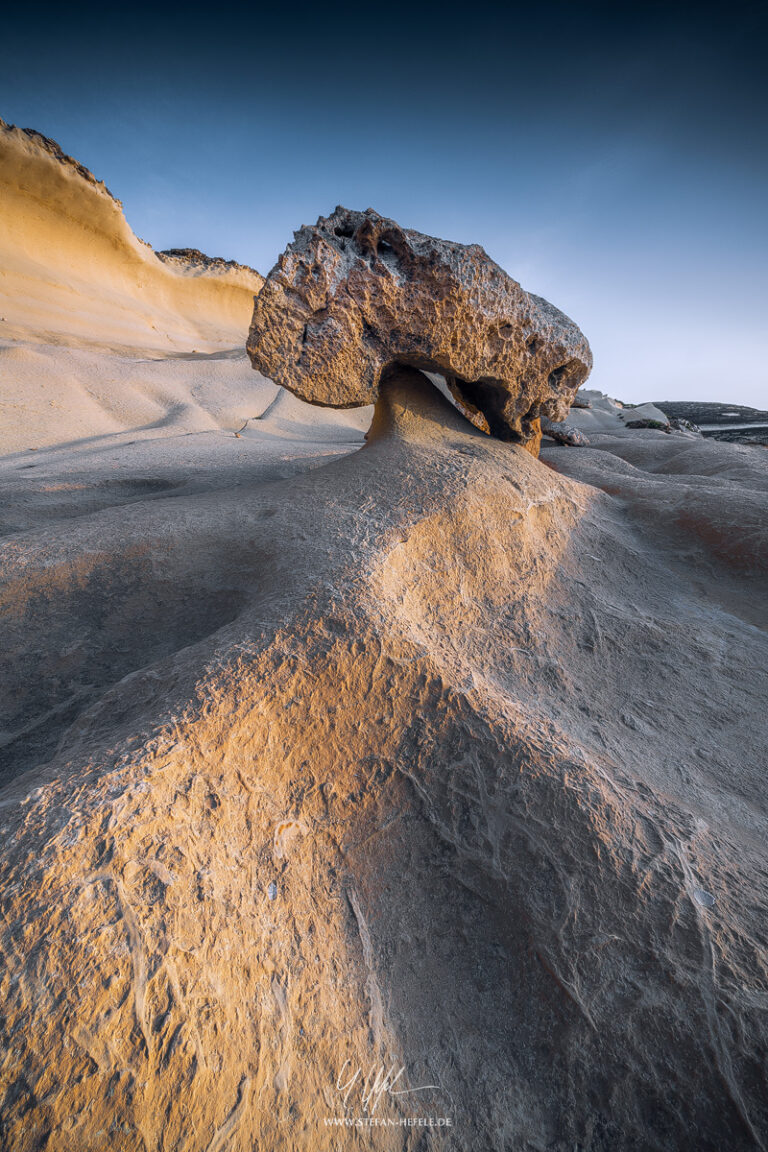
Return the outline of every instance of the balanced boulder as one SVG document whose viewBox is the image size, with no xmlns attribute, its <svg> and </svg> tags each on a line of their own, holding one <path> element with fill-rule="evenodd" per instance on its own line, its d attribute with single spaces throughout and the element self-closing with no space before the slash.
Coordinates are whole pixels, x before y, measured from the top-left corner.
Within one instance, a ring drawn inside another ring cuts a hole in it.
<svg viewBox="0 0 768 1152">
<path fill-rule="evenodd" d="M 573 321 L 543 299 L 526 292 L 478 246 L 448 242 L 405 229 L 370 209 L 360 213 L 338 207 L 331 216 L 299 230 L 268 276 L 256 299 L 247 347 L 254 368 L 310 403 L 339 408 L 355 407 L 376 402 L 383 370 L 398 363 L 443 375 L 456 400 L 477 424 L 499 438 L 525 443 L 537 438 L 541 415 L 562 422 L 579 387 L 586 379 L 593 363 L 588 342 Z"/>
</svg>

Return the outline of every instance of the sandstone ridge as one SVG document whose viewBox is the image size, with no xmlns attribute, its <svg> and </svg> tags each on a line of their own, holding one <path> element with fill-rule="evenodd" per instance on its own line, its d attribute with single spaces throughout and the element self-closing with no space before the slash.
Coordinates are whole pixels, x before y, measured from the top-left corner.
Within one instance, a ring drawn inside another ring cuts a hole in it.
<svg viewBox="0 0 768 1152">
<path fill-rule="evenodd" d="M 32 130 L 24 130 L 0 121 L 0 196 L 4 208 L 0 216 L 0 336 L 13 340 L 147 352 L 216 352 L 241 346 L 253 307 L 253 297 L 263 284 L 262 276 L 243 265 L 208 258 L 192 250 L 170 255 L 160 254 L 134 234 L 125 217 L 119 200 L 82 164 L 65 153 L 52 139 Z"/>
</svg>

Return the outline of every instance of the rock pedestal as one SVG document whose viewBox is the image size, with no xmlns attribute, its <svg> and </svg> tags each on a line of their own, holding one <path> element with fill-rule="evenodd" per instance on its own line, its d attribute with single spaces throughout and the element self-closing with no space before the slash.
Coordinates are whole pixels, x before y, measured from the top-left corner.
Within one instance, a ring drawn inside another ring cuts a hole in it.
<svg viewBox="0 0 768 1152">
<path fill-rule="evenodd" d="M 269 274 L 256 302 L 247 347 L 253 366 L 306 401 L 342 409 L 376 402 L 383 371 L 396 363 L 442 374 L 456 398 L 480 426 L 499 438 L 525 443 L 537 440 L 540 416 L 563 421 L 577 390 L 590 373 L 592 358 L 588 343 L 576 324 L 546 301 L 526 292 L 478 247 L 440 240 L 403 228 L 373 211 L 355 212 L 339 207 L 330 217 L 301 228 Z"/>
</svg>

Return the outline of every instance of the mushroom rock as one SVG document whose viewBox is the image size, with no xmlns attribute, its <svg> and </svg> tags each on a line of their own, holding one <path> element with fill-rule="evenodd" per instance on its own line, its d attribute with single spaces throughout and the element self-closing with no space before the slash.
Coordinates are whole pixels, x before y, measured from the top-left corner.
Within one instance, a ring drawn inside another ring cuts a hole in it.
<svg viewBox="0 0 768 1152">
<path fill-rule="evenodd" d="M 492 261 L 481 247 L 440 240 L 405 228 L 371 210 L 357 212 L 338 207 L 333 214 L 299 230 L 270 273 L 256 299 L 247 348 L 253 367 L 308 402 L 342 409 L 376 403 L 383 371 L 395 362 L 443 375 L 458 405 L 478 426 L 500 438 L 525 444 L 535 453 L 540 434 L 539 418 L 564 421 L 574 396 L 591 371 L 592 358 L 588 342 L 576 324 L 547 301 L 529 293 Z"/>
</svg>

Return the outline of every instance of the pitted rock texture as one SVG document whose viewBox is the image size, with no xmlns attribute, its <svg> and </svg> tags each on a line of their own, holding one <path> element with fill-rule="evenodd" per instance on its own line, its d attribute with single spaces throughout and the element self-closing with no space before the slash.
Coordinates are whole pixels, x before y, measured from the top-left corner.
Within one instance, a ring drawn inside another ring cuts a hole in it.
<svg viewBox="0 0 768 1152">
<path fill-rule="evenodd" d="M 377 400 L 382 372 L 394 362 L 442 374 L 459 403 L 496 437 L 522 442 L 535 439 L 541 415 L 562 422 L 579 387 L 586 379 L 592 366 L 590 347 L 577 325 L 547 301 L 526 292 L 477 246 L 448 242 L 405 229 L 370 209 L 362 213 L 338 207 L 332 215 L 300 229 L 269 275 L 256 300 L 247 347 L 253 367 L 310 403 L 340 408 L 371 404 Z"/>
</svg>

